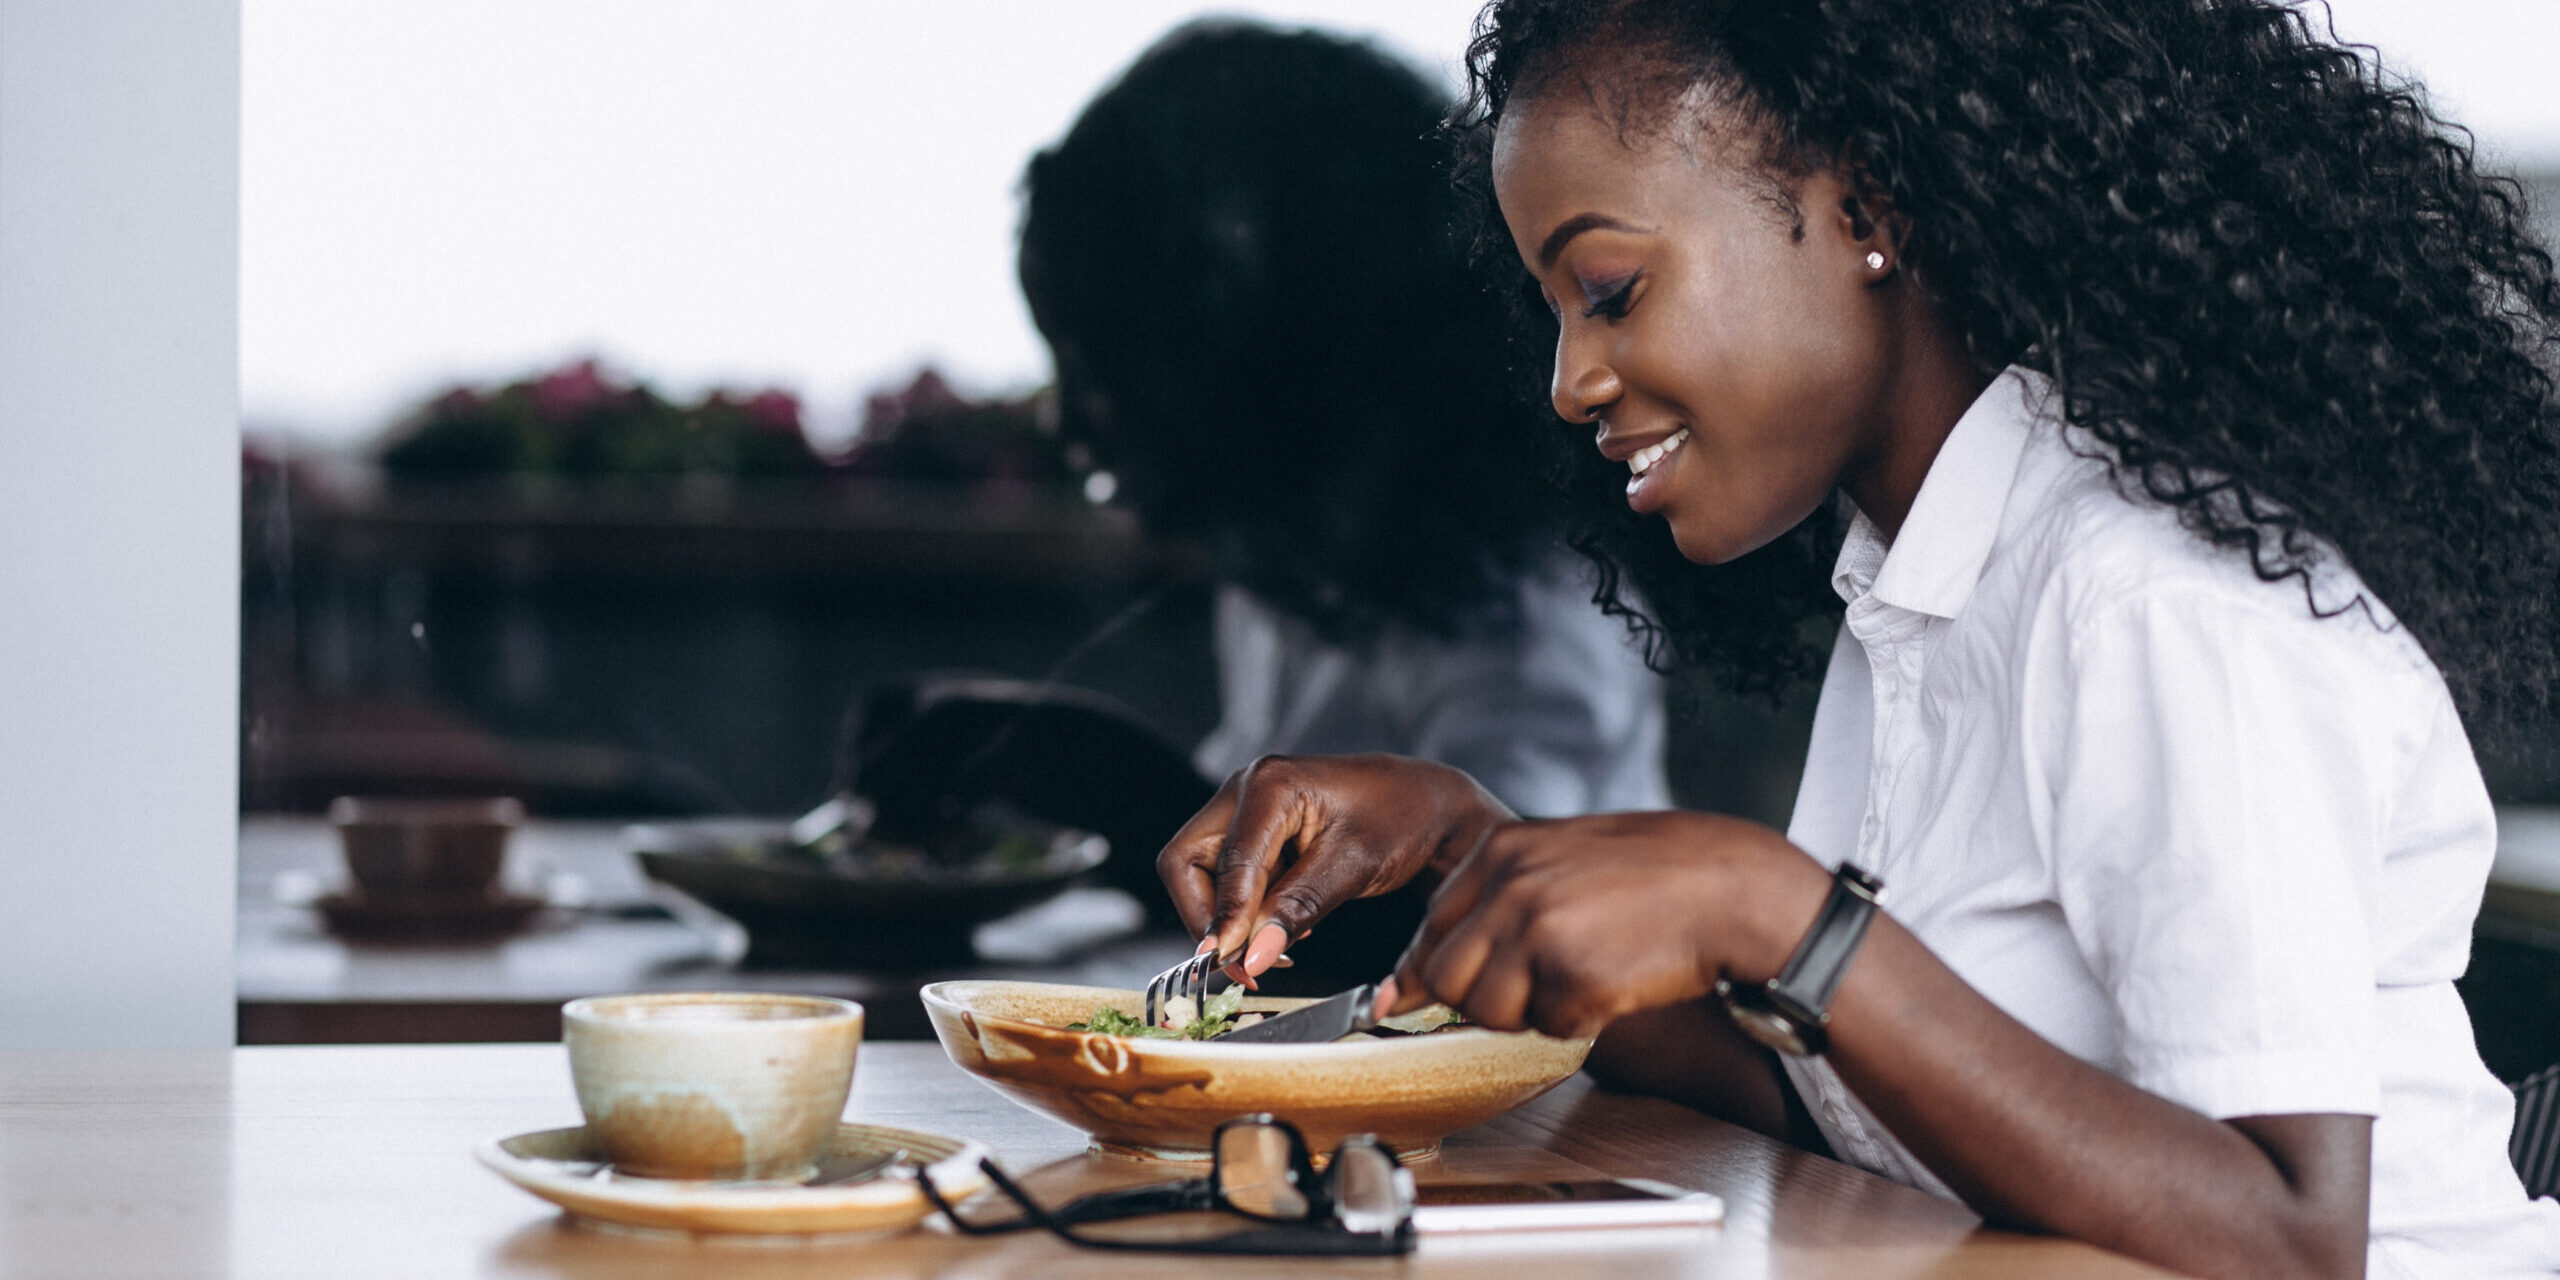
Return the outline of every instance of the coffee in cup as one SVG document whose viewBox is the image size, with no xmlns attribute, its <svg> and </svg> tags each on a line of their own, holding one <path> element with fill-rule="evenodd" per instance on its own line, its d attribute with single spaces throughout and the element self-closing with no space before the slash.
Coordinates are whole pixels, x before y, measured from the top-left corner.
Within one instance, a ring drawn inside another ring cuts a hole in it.
<svg viewBox="0 0 2560 1280">
<path fill-rule="evenodd" d="M 579 1105 L 601 1152 L 619 1174 L 674 1179 L 799 1181 L 810 1176 L 842 1116 L 863 1028 L 863 1008 L 848 1000 L 788 994 L 679 992 L 593 997 L 572 1001 L 563 1007 L 564 1039 Z"/>
</svg>

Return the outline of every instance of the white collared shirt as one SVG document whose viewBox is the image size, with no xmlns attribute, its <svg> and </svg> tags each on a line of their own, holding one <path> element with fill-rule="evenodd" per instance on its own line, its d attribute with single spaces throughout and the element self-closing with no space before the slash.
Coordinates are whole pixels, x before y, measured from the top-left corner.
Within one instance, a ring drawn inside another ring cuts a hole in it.
<svg viewBox="0 0 2560 1280">
<path fill-rule="evenodd" d="M 2172 511 L 2122 496 L 2103 463 L 2074 450 L 2038 376 L 2012 368 L 1976 400 L 1941 449 L 1896 540 L 1857 516 L 1833 573 L 1847 612 L 1823 688 L 1789 839 L 1828 865 L 1854 860 L 1886 883 L 1885 907 L 1971 985 L 2052 1043 L 2147 1090 L 2212 1117 L 2337 1112 L 2374 1115 L 2371 1275 L 2481 1278 L 2560 1272 L 2560 1203 L 2526 1200 L 2505 1152 L 2513 1099 L 2480 1062 L 2453 979 L 2462 973 L 2495 842 L 2494 813 L 2451 698 L 2420 646 L 2380 608 L 2315 619 L 2299 581 L 2260 582 L 2242 559 L 2182 530 Z M 1848 1091 L 1826 1061 L 1789 1060 L 1789 1073 L 1838 1156 L 1888 1177 L 1950 1194 Z M 2326 612 L 2361 589 L 2334 560 L 2314 588 Z"/>
</svg>

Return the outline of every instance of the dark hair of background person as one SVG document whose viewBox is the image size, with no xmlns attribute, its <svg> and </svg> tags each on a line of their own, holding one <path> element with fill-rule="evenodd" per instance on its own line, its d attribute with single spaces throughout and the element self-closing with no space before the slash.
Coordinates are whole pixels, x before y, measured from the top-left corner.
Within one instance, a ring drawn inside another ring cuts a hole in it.
<svg viewBox="0 0 2560 1280">
<path fill-rule="evenodd" d="M 1631 132 L 1695 126 L 1680 104 L 1691 89 L 1761 133 L 1775 216 L 1795 216 L 1786 177 L 1841 164 L 1912 220 L 1902 270 L 1941 301 L 1986 372 L 2016 361 L 2054 379 L 2065 418 L 2090 433 L 2127 494 L 2172 506 L 2191 532 L 2248 559 L 2261 579 L 2295 581 L 2322 616 L 2361 605 L 2316 595 L 2312 573 L 2331 543 L 2438 663 L 2474 734 L 2512 741 L 2548 723 L 2560 677 L 2560 470 L 2552 359 L 2560 304 L 2550 256 L 2530 236 L 2520 184 L 2479 170 L 2469 134 L 2432 114 L 2419 89 L 2384 74 L 2370 50 L 2339 45 L 2305 14 L 2261 0 L 1497 0 L 1480 14 L 1469 54 L 1470 100 L 1453 124 L 1466 155 L 1461 182 L 1486 209 L 1479 256 L 1501 270 L 1541 383 L 1555 333 L 1489 205 L 1488 137 L 1507 105 L 1546 91 L 1587 94 Z M 1734 688 L 1771 690 L 1820 671 L 1840 603 L 1826 581 L 1844 526 L 1836 503 L 1768 546 L 1719 568 L 1681 561 L 1661 524 L 1627 512 L 1623 469 L 1599 459 L 1573 432 L 1579 526 L 1569 538 L 1603 564 L 1602 602 L 1647 632 L 1657 658 L 1712 671 Z"/>
<path fill-rule="evenodd" d="M 1539 549 L 1557 545 L 1554 499 L 1540 477 L 1541 420 L 1507 385 L 1504 307 L 1469 264 L 1465 218 L 1439 131 L 1450 99 L 1407 65 L 1361 42 L 1230 21 L 1186 24 L 1155 44 L 1087 107 L 1064 138 L 1028 163 L 1019 265 L 1021 284 L 1057 362 L 1061 429 L 1117 478 L 1120 498 L 1152 533 L 1198 541 L 1212 551 L 1218 572 L 1338 643 L 1360 642 L 1391 621 L 1446 637 L 1502 630 L 1517 621 L 1510 585 Z"/>
</svg>

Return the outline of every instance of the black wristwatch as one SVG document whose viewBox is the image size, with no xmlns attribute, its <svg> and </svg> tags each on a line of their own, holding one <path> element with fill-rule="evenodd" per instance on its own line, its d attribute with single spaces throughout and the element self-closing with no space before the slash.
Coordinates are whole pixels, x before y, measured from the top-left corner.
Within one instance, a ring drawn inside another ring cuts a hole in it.
<svg viewBox="0 0 2560 1280">
<path fill-rule="evenodd" d="M 1793 1056 L 1812 1056 L 1826 1049 L 1828 1009 L 1875 913 L 1881 880 L 1845 861 L 1836 872 L 1832 889 L 1813 925 L 1776 977 L 1769 982 L 1737 984 L 1720 978 L 1715 991 L 1741 1030 L 1764 1045 Z"/>
</svg>

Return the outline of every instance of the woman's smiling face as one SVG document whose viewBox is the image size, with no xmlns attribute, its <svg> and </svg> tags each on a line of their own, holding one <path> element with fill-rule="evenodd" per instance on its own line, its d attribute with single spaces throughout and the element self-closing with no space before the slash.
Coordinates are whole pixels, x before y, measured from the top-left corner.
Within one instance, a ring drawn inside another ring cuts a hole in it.
<svg viewBox="0 0 2560 1280">
<path fill-rule="evenodd" d="M 1878 286 L 1894 268 L 1892 239 L 1843 204 L 1849 190 L 1833 175 L 1817 172 L 1794 182 L 1796 218 L 1768 177 L 1749 165 L 1750 144 L 1723 146 L 1688 123 L 1625 134 L 1567 85 L 1511 106 L 1498 126 L 1493 157 L 1495 192 L 1516 248 L 1557 313 L 1560 327 L 1552 383 L 1554 409 L 1569 421 L 1595 423 L 1602 453 L 1631 467 L 1627 501 L 1636 511 L 1664 515 L 1682 555 L 1701 564 L 1727 562 L 1780 536 L 1844 484 L 1867 507 L 1859 481 L 1885 468 L 1889 383 L 1897 356 L 1895 312 Z"/>
</svg>

